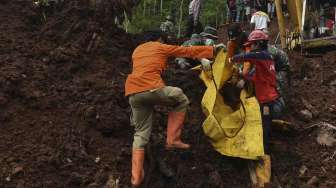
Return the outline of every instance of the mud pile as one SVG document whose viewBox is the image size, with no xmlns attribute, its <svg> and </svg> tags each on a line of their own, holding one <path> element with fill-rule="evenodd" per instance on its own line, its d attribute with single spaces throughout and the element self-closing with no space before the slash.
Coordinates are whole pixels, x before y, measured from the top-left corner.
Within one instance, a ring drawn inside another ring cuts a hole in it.
<svg viewBox="0 0 336 188">
<path fill-rule="evenodd" d="M 135 38 L 115 26 L 112 12 L 96 12 L 84 5 L 67 3 L 53 14 L 48 14 L 45 21 L 36 17 L 39 13 L 32 9 L 28 0 L 0 1 L 0 167 L 0 187 L 92 187 L 112 187 L 117 183 L 121 187 L 129 187 L 132 131 L 129 121 L 129 106 L 124 94 L 124 82 L 130 70 L 130 55 L 137 42 Z M 275 187 L 301 187 L 309 182 L 312 187 L 335 187 L 335 146 L 321 146 L 316 139 L 325 123 L 333 124 L 335 120 L 335 52 L 323 54 L 323 62 L 320 57 L 306 58 L 296 53 L 290 54 L 293 72 L 292 86 L 288 93 L 289 109 L 286 119 L 292 122 L 295 131 L 275 132 L 273 142 L 273 183 Z M 187 188 L 204 187 L 249 187 L 249 177 L 245 161 L 221 156 L 213 150 L 203 133 L 201 127 L 204 118 L 199 104 L 205 88 L 196 73 L 172 69 L 165 74 L 168 85 L 181 86 L 192 102 L 183 135 L 185 140 L 193 145 L 193 149 L 187 153 L 165 151 L 163 147 L 165 140 L 165 131 L 168 108 L 157 107 L 151 146 L 147 153 L 146 170 L 147 177 L 145 183 L 146 187 L 183 187 Z M 163 162 L 175 172 L 175 177 L 166 178 Z M 302 116 L 301 110 L 311 111 L 313 117 Z"/>
<path fill-rule="evenodd" d="M 36 10 L 32 9 L 30 1 L 0 1 L 1 14 L 0 53 L 0 109 L 1 140 L 0 147 L 0 187 L 62 187 L 91 186 L 102 187 L 109 178 L 120 176 L 115 169 L 121 160 L 128 169 L 129 153 L 129 135 L 131 131 L 129 124 L 127 100 L 123 97 L 124 80 L 130 69 L 130 54 L 134 46 L 133 38 L 113 24 L 108 25 L 98 19 L 86 6 L 66 4 L 56 14 L 48 14 L 46 23 L 41 24 Z M 120 155 L 126 155 L 126 159 L 121 159 Z"/>
</svg>

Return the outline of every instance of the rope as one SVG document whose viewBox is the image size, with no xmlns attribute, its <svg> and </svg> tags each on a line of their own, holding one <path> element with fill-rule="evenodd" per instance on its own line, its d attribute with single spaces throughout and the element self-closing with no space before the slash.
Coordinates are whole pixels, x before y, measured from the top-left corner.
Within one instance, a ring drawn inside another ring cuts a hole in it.
<svg viewBox="0 0 336 188">
<path fill-rule="evenodd" d="M 240 98 L 240 102 L 242 106 L 244 113 L 244 117 L 242 117 L 242 114 L 240 110 L 239 109 L 241 119 L 243 120 L 241 125 L 237 132 L 232 136 L 229 136 L 224 130 L 221 126 L 219 126 L 220 128 L 225 137 L 230 138 L 230 139 L 236 137 L 242 129 L 244 126 L 246 122 L 246 109 L 241 99 Z M 218 87 L 216 82 L 214 78 L 212 65 L 211 68 L 212 80 L 215 86 L 216 92 L 218 92 Z M 214 118 L 216 121 L 218 125 L 221 125 L 220 124 L 217 118 L 214 115 Z"/>
</svg>

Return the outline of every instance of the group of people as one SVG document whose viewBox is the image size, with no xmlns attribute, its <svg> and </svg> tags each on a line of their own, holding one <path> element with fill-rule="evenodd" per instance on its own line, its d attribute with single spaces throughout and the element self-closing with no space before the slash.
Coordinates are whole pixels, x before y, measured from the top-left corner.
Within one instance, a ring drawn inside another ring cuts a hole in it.
<svg viewBox="0 0 336 188">
<path fill-rule="evenodd" d="M 228 5 L 229 13 L 228 17 L 229 17 L 232 23 L 239 23 L 245 20 L 251 22 L 251 30 L 262 30 L 266 32 L 271 19 L 276 16 L 274 12 L 275 8 L 275 4 L 274 0 L 228 0 Z M 188 12 L 189 14 L 187 20 L 187 27 L 185 37 L 190 38 L 192 34 L 196 33 L 198 34 L 203 31 L 203 27 L 200 21 L 200 18 L 202 6 L 202 0 L 191 0 L 189 4 Z M 168 34 L 168 37 L 173 38 L 176 36 L 176 31 L 173 16 L 168 15 L 165 21 L 161 23 L 160 30 Z M 286 0 L 283 0 L 283 4 L 287 5 L 286 4 Z M 266 5 L 266 10 L 264 9 Z"/>
<path fill-rule="evenodd" d="M 171 34 L 169 29 L 173 24 L 172 18 L 168 16 L 166 22 L 160 26 L 161 31 L 151 31 L 144 33 L 146 41 L 135 49 L 132 56 L 133 68 L 132 73 L 128 75 L 125 85 L 125 94 L 128 98 L 131 109 L 131 123 L 134 127 L 133 147 L 132 152 L 132 172 L 131 183 L 133 187 L 139 187 L 143 182 L 145 175 L 144 167 L 145 151 L 150 139 L 154 114 L 154 106 L 159 105 L 171 106 L 171 110 L 168 114 L 167 133 L 165 150 L 188 150 L 191 146 L 181 140 L 182 131 L 189 103 L 189 99 L 180 88 L 166 85 L 160 75 L 167 69 L 168 59 L 175 57 L 175 62 L 182 70 L 200 64 L 204 71 L 211 70 L 213 61 L 220 49 L 228 50 L 227 54 L 229 62 L 233 64 L 235 68 L 229 81 L 237 87 L 243 89 L 252 85 L 253 89 L 250 94 L 256 97 L 259 103 L 262 123 L 263 133 L 264 156 L 260 156 L 260 160 L 253 166 L 260 166 L 263 175 L 256 171 L 257 180 L 252 182 L 255 187 L 264 187 L 270 182 L 271 174 L 270 139 L 272 119 L 280 119 L 285 108 L 284 95 L 285 79 L 289 74 L 289 62 L 287 54 L 282 50 L 270 44 L 267 26 L 269 20 L 268 15 L 260 10 L 253 14 L 251 20 L 254 30 L 249 34 L 242 29 L 239 23 L 231 23 L 227 31 L 228 38 L 227 45 L 217 42 L 218 37 L 216 28 L 206 26 L 203 31 L 199 19 L 201 0 L 191 0 L 189 8 L 188 29 L 187 34 L 191 37 L 180 46 L 167 44 L 168 39 Z"/>
<path fill-rule="evenodd" d="M 216 44 L 218 38 L 216 29 L 211 27 L 207 27 L 201 34 L 193 34 L 190 40 L 186 41 L 182 46 L 171 45 L 167 44 L 167 34 L 160 31 L 152 31 L 145 33 L 146 42 L 138 46 L 134 51 L 132 56 L 133 64 L 133 69 L 131 74 L 127 78 L 125 86 L 125 93 L 128 98 L 132 111 L 131 122 L 135 130 L 133 141 L 132 160 L 132 175 L 131 182 L 134 187 L 138 187 L 143 181 L 145 174 L 143 166 L 145 155 L 145 149 L 150 139 L 152 124 L 154 113 L 154 106 L 159 105 L 166 105 L 171 107 L 171 111 L 168 115 L 167 135 L 165 148 L 168 150 L 188 150 L 191 146 L 181 140 L 182 130 L 189 103 L 188 97 L 184 94 L 181 88 L 170 86 L 166 86 L 161 77 L 161 75 L 167 67 L 168 60 L 171 56 L 177 58 L 175 62 L 182 68 L 190 67 L 200 63 L 205 71 L 211 69 L 212 64 L 217 52 L 222 49 L 227 47 L 222 44 Z M 271 169 L 270 147 L 269 140 L 271 129 L 272 119 L 281 117 L 285 104 L 283 98 L 284 79 L 289 72 L 289 63 L 287 55 L 285 52 L 269 44 L 269 36 L 263 30 L 255 30 L 248 35 L 247 33 L 242 30 L 239 24 L 231 24 L 228 30 L 228 38 L 227 49 L 234 44 L 235 48 L 234 53 L 228 54 L 230 63 L 237 64 L 237 69 L 242 69 L 239 71 L 234 71 L 239 75 L 232 75 L 239 77 L 234 84 L 238 87 L 243 88 L 249 83 L 253 85 L 254 89 L 253 93 L 259 102 L 262 117 L 263 137 L 265 154 L 259 162 L 266 173 L 266 179 L 261 179 L 255 182 L 256 186 L 263 187 L 270 181 Z M 244 62 L 242 66 L 238 66 L 239 62 Z"/>
<path fill-rule="evenodd" d="M 307 8 L 303 30 L 303 38 L 306 39 L 312 39 L 322 37 L 335 36 L 336 34 L 336 1 L 330 1 L 324 0 L 326 1 L 316 1 L 308 2 L 307 4 Z"/>
</svg>

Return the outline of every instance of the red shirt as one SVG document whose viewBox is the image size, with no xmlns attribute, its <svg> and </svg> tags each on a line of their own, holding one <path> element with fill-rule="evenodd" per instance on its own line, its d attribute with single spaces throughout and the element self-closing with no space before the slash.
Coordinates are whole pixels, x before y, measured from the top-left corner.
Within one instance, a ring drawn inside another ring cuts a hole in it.
<svg viewBox="0 0 336 188">
<path fill-rule="evenodd" d="M 268 51 L 255 51 L 244 54 L 234 56 L 232 59 L 233 62 L 241 62 L 248 61 L 255 65 L 255 71 L 250 72 L 248 75 L 244 75 L 247 80 L 252 80 L 255 86 L 256 96 L 258 100 L 261 104 L 266 103 L 273 101 L 279 97 L 278 93 L 276 89 L 276 73 L 273 59 Z"/>
</svg>

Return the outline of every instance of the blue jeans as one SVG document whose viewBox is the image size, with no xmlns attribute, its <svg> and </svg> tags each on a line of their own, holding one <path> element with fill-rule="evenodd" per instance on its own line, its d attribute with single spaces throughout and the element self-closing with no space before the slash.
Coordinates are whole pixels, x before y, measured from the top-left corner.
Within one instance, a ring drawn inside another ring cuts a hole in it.
<svg viewBox="0 0 336 188">
<path fill-rule="evenodd" d="M 240 22 L 240 21 L 242 14 L 243 9 L 238 7 L 236 10 L 236 20 L 234 21 L 239 22 Z"/>
</svg>

